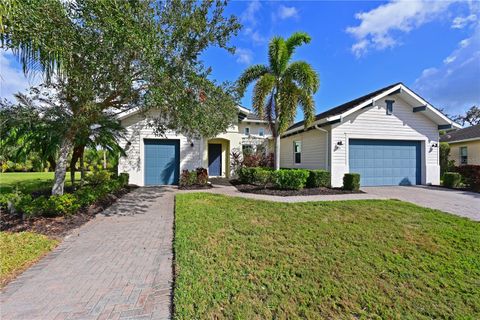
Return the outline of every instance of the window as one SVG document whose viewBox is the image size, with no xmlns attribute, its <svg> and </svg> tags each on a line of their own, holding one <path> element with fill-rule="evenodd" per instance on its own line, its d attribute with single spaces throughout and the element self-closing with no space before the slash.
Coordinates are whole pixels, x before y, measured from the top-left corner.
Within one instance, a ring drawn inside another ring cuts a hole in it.
<svg viewBox="0 0 480 320">
<path fill-rule="evenodd" d="M 246 135 L 250 135 L 250 128 L 249 127 L 245 127 L 244 130 L 244 134 Z"/>
<path fill-rule="evenodd" d="M 386 104 L 386 111 L 387 115 L 389 115 L 393 114 L 393 103 L 396 101 L 392 100 L 385 100 Z"/>
<path fill-rule="evenodd" d="M 259 128 L 258 132 L 259 136 L 264 136 L 265 135 L 264 128 Z"/>
<path fill-rule="evenodd" d="M 301 141 L 294 141 L 294 163 L 297 164 L 301 163 Z"/>
<path fill-rule="evenodd" d="M 468 164 L 468 152 L 467 147 L 460 147 L 460 163 L 463 164 Z"/>
</svg>

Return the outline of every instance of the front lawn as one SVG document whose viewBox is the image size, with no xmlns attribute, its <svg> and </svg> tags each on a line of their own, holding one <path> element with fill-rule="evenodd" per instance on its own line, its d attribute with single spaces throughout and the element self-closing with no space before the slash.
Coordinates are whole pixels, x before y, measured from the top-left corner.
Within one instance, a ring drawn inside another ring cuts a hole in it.
<svg viewBox="0 0 480 320">
<path fill-rule="evenodd" d="M 57 245 L 58 241 L 52 239 L 42 235 L 30 232 L 11 233 L 7 232 L 0 232 L 0 288 L 4 285 L 17 274 L 25 269 L 35 262 L 42 256 L 53 249 Z"/>
<path fill-rule="evenodd" d="M 0 193 L 4 193 L 13 192 L 17 189 L 22 192 L 26 193 L 30 193 L 42 189 L 51 188 L 53 184 L 54 172 L 10 172 L 8 173 L 0 173 Z M 68 172 L 66 181 L 66 185 L 70 185 L 69 173 Z M 78 171 L 76 174 L 76 179 L 80 179 L 80 174 Z"/>
<path fill-rule="evenodd" d="M 290 204 L 250 200 L 203 193 L 177 195 L 175 226 L 175 282 L 174 297 L 175 319 L 199 319 L 226 318 L 230 319 L 303 318 L 396 318 L 424 319 L 439 318 L 480 319 L 480 223 L 407 203 L 393 200 L 378 200 L 302 203 Z"/>
</svg>

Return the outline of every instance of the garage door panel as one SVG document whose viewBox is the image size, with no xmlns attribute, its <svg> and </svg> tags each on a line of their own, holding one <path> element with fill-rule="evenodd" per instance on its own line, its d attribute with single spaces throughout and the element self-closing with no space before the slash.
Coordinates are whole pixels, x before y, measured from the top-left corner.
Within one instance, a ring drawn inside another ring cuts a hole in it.
<svg viewBox="0 0 480 320">
<path fill-rule="evenodd" d="M 144 142 L 145 174 L 145 185 L 164 185 L 177 184 L 179 176 L 179 140 L 155 139 L 145 139 Z"/>
<path fill-rule="evenodd" d="M 349 146 L 349 160 L 350 172 L 361 173 L 361 186 L 390 185 L 405 185 L 420 184 L 421 170 L 420 162 L 421 158 L 420 151 L 420 141 L 414 141 L 378 140 L 356 139 L 350 139 Z"/>
</svg>

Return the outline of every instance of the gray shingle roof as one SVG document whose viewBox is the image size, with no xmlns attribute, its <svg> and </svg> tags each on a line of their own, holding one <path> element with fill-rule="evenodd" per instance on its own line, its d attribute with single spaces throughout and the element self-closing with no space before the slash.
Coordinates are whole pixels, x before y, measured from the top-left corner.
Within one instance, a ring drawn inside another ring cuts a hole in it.
<svg viewBox="0 0 480 320">
<path fill-rule="evenodd" d="M 440 141 L 443 142 L 452 142 L 470 139 L 476 139 L 474 138 L 480 139 L 480 124 L 477 125 L 461 129 L 455 131 L 451 131 L 442 136 L 441 135 Z"/>
</svg>

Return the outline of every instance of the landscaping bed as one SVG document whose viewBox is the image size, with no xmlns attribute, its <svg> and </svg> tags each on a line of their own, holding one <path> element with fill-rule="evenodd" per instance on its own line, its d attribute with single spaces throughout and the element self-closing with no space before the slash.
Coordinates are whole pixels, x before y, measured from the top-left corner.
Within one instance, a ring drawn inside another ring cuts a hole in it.
<svg viewBox="0 0 480 320">
<path fill-rule="evenodd" d="M 395 200 L 369 200 L 293 203 L 279 203 L 201 193 L 189 193 L 176 195 L 174 248 L 175 256 L 174 319 L 419 319 L 476 319 L 480 313 L 480 292 L 477 287 L 480 276 L 480 223 L 438 211 Z"/>
<path fill-rule="evenodd" d="M 230 183 L 237 188 L 240 192 L 249 193 L 268 195 L 281 196 L 297 196 L 320 195 L 333 195 L 342 194 L 359 193 L 363 193 L 363 191 L 354 191 L 346 190 L 339 188 L 329 188 L 325 187 L 311 188 L 306 188 L 298 190 L 289 190 L 279 189 L 272 185 L 267 185 L 266 187 L 249 184 L 245 184 L 237 180 L 231 180 Z"/>
<path fill-rule="evenodd" d="M 85 208 L 79 209 L 75 214 L 50 217 L 40 216 L 36 216 L 22 219 L 21 215 L 14 215 L 6 213 L 4 210 L 0 209 L 0 231 L 17 232 L 29 231 L 55 238 L 61 238 L 68 234 L 72 229 L 76 229 L 95 217 L 96 214 L 107 208 L 128 192 L 137 187 L 131 186 L 127 186 Z"/>
</svg>

